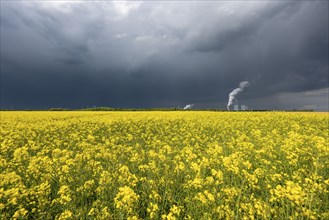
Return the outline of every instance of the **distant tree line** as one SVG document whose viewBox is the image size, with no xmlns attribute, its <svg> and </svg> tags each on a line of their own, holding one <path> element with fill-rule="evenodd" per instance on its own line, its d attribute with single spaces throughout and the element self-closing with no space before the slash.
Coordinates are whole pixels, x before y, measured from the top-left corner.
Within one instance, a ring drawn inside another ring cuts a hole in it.
<svg viewBox="0 0 329 220">
<path fill-rule="evenodd" d="M 73 109 L 57 107 L 56 108 L 40 109 L 0 109 L 0 111 L 211 111 L 222 112 L 226 112 L 229 110 L 225 109 L 217 109 L 213 108 L 209 109 L 205 108 L 199 109 L 198 108 L 182 110 L 184 109 L 176 107 L 166 108 L 123 108 L 103 107 L 95 107 L 87 108 Z M 298 112 L 312 112 L 315 110 L 311 109 L 301 109 L 283 110 L 279 110 L 259 109 L 249 110 L 251 109 L 247 110 L 243 110 L 235 111 L 232 110 L 231 112 L 266 112 L 271 111 Z"/>
</svg>

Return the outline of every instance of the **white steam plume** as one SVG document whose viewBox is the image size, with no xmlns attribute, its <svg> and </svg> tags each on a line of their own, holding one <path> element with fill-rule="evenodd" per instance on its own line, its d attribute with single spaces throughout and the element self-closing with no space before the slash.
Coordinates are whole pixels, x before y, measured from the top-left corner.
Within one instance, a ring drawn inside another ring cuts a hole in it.
<svg viewBox="0 0 329 220">
<path fill-rule="evenodd" d="M 243 91 L 245 87 L 249 86 L 249 82 L 247 81 L 243 81 L 239 83 L 239 87 L 235 89 L 229 94 L 229 98 L 227 106 L 227 109 L 230 110 L 229 106 L 230 107 L 235 101 L 237 104 L 237 99 L 235 97 L 237 94 Z"/>
<path fill-rule="evenodd" d="M 193 104 L 190 104 L 186 105 L 183 109 L 185 110 L 190 109 L 195 105 Z"/>
</svg>

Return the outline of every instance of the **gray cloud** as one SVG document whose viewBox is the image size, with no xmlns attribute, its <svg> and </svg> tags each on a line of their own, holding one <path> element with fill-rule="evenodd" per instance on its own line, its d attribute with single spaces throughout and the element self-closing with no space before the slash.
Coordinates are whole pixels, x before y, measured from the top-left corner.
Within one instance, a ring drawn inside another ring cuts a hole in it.
<svg viewBox="0 0 329 220">
<path fill-rule="evenodd" d="M 328 1 L 272 1 L 186 2 L 65 2 L 1 1 L 1 108 L 43 108 L 57 106 L 76 108 L 84 106 L 102 105 L 118 107 L 168 107 L 193 103 L 202 108 L 225 108 L 228 94 L 240 81 L 247 80 L 252 83 L 250 88 L 243 93 L 239 99 L 251 108 L 270 108 L 281 109 L 314 106 L 319 110 L 328 105 L 328 94 L 322 94 L 321 99 L 304 95 L 311 91 L 321 91 L 328 87 Z M 296 100 L 290 102 L 285 100 L 290 99 Z"/>
</svg>

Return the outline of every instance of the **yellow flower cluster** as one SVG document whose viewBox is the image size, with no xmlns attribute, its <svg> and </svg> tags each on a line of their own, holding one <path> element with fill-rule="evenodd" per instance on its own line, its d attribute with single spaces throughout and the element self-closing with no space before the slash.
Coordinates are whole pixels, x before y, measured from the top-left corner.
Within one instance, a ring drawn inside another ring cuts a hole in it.
<svg viewBox="0 0 329 220">
<path fill-rule="evenodd" d="M 131 214 L 133 212 L 134 204 L 138 201 L 139 197 L 134 191 L 134 190 L 129 187 L 125 186 L 126 187 L 121 187 L 120 186 L 119 191 L 114 200 L 114 201 L 116 208 L 121 209 L 122 209 L 128 213 L 129 214 Z"/>
<path fill-rule="evenodd" d="M 241 112 L 204 112 L 192 111 L 162 112 L 1 112 L 0 161 L 0 219 L 251 219 L 329 219 L 329 113 L 297 113 L 269 112 L 265 113 Z"/>
</svg>

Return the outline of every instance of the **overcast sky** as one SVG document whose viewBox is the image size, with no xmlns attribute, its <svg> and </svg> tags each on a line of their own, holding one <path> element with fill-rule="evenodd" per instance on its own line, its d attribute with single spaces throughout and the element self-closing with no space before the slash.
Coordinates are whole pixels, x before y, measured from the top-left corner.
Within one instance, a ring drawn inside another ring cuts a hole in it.
<svg viewBox="0 0 329 220">
<path fill-rule="evenodd" d="M 229 93 L 238 86 L 240 81 L 249 81 L 250 85 L 236 97 L 240 104 L 246 105 L 251 109 L 313 109 L 319 111 L 328 111 L 329 80 L 328 71 L 328 1 L 178 1 L 128 1 L 124 2 L 96 1 L 33 1 L 1 1 L 1 108 L 17 109 L 58 107 L 75 108 L 96 106 L 127 107 L 139 108 L 184 106 L 188 104 L 194 104 L 193 108 L 226 108 Z"/>
</svg>

